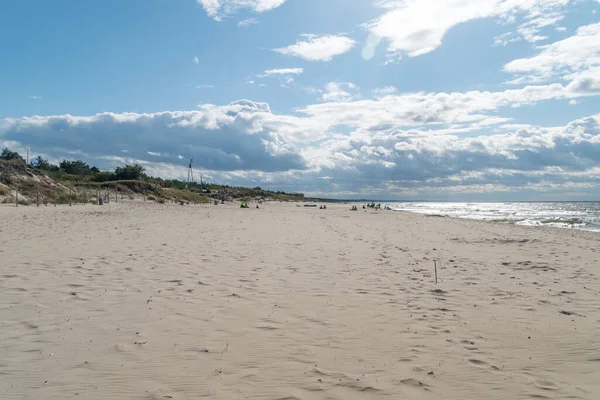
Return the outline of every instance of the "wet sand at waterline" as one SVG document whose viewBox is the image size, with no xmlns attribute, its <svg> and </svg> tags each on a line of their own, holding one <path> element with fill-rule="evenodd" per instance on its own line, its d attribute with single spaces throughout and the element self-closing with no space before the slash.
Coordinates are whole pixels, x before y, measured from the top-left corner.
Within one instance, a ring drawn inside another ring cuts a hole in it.
<svg viewBox="0 0 600 400">
<path fill-rule="evenodd" d="M 532 228 L 385 211 L 349 212 L 349 206 L 332 205 L 326 210 L 300 208 L 292 204 L 263 204 L 261 209 L 240 209 L 235 206 L 180 206 L 135 202 L 102 206 L 0 207 L 0 399 L 386 399 L 600 399 L 600 234 L 570 230 Z M 434 275 L 434 260 L 438 260 L 438 284 Z"/>
</svg>

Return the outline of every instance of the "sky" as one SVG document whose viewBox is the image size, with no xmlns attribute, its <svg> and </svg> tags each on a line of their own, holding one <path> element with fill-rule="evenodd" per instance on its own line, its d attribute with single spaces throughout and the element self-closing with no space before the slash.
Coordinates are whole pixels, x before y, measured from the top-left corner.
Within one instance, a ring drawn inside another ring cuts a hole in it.
<svg viewBox="0 0 600 400">
<path fill-rule="evenodd" d="M 88 0 L 4 0 L 0 2 L 0 145 L 22 153 L 30 146 L 32 158 L 40 155 L 54 162 L 80 159 L 104 169 L 140 162 L 152 176 L 186 179 L 188 162 L 192 158 L 196 176 L 212 182 L 294 192 L 321 197 L 414 200 L 600 200 L 600 0 Z"/>
</svg>

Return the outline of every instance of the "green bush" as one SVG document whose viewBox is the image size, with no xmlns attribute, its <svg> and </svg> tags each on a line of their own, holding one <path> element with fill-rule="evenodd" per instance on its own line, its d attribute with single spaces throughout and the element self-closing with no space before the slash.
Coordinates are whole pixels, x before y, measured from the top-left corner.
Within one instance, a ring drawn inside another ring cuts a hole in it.
<svg viewBox="0 0 600 400">
<path fill-rule="evenodd" d="M 15 183 L 15 181 L 12 175 L 6 174 L 0 174 L 0 183 L 4 184 L 5 185 L 11 185 Z"/>
</svg>

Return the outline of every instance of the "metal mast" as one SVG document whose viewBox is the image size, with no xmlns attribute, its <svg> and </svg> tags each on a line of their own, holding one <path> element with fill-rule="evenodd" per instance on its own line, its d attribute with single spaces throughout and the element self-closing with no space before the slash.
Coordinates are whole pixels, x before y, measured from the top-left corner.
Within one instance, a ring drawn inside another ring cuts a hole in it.
<svg viewBox="0 0 600 400">
<path fill-rule="evenodd" d="M 193 159 L 190 159 L 189 165 L 188 168 L 188 180 L 187 178 L 188 183 L 193 181 L 194 180 L 192 164 L 193 164 Z"/>
</svg>

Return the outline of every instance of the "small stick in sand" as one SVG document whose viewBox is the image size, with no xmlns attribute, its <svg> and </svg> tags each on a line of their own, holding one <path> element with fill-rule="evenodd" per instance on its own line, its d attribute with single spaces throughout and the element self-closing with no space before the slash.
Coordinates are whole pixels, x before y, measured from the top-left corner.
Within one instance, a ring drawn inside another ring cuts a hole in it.
<svg viewBox="0 0 600 400">
<path fill-rule="evenodd" d="M 438 283 L 437 272 L 437 262 L 438 261 L 434 260 L 434 265 L 435 277 L 435 281 L 436 285 Z"/>
</svg>

